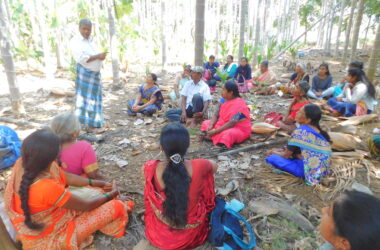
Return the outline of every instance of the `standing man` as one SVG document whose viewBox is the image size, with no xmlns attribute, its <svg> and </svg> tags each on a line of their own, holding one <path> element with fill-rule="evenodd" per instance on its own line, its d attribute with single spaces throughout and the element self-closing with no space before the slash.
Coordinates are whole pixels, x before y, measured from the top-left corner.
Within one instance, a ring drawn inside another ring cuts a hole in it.
<svg viewBox="0 0 380 250">
<path fill-rule="evenodd" d="M 208 85 L 202 80 L 202 77 L 204 70 L 201 66 L 195 66 L 191 71 L 191 78 L 193 79 L 186 82 L 181 92 L 182 99 L 181 106 L 181 110 L 169 110 L 166 115 L 170 121 L 174 121 L 186 123 L 188 118 L 194 118 L 194 125 L 201 122 L 208 110 L 209 104 L 212 99 Z"/>
<path fill-rule="evenodd" d="M 75 109 L 75 113 L 78 117 L 82 125 L 84 125 L 87 131 L 91 131 L 104 126 L 103 110 L 102 103 L 102 97 L 101 76 L 100 72 L 103 61 L 106 57 L 107 52 L 100 53 L 100 52 L 95 45 L 92 36 L 91 38 L 92 22 L 88 19 L 81 19 L 79 23 L 79 32 L 81 33 L 71 39 L 71 46 L 74 59 L 77 63 L 76 70 L 76 86 Z"/>
</svg>

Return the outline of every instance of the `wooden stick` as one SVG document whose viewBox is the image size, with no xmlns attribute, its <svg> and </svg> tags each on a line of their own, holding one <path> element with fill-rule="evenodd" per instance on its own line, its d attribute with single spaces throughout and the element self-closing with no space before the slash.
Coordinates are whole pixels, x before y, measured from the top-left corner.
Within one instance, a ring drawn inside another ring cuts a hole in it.
<svg viewBox="0 0 380 250">
<path fill-rule="evenodd" d="M 18 125 L 30 126 L 39 128 L 46 127 L 47 127 L 46 125 L 38 123 L 25 121 L 23 120 L 18 120 L 11 118 L 4 117 L 0 117 L 0 122 L 12 123 Z"/>
<path fill-rule="evenodd" d="M 251 150 L 256 149 L 263 147 L 272 145 L 276 144 L 280 144 L 286 142 L 287 142 L 288 138 L 280 138 L 282 139 L 268 141 L 259 143 L 253 144 L 247 146 L 232 150 L 224 152 L 218 154 L 218 156 L 224 155 L 228 155 L 237 153 Z"/>
</svg>

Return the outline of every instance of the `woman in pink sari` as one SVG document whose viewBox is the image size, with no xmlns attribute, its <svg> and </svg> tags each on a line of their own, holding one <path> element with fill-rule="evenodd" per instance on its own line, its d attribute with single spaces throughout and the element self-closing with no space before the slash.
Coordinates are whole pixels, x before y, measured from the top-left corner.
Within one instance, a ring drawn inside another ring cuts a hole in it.
<svg viewBox="0 0 380 250">
<path fill-rule="evenodd" d="M 221 104 L 219 109 L 211 120 L 207 120 L 202 123 L 201 130 L 204 132 L 205 138 L 211 139 L 215 145 L 224 145 L 230 149 L 235 143 L 240 143 L 251 137 L 251 130 L 250 112 L 243 98 L 240 97 L 237 85 L 232 81 L 227 81 L 224 86 L 222 92 L 222 96 L 225 100 L 225 103 Z"/>
</svg>

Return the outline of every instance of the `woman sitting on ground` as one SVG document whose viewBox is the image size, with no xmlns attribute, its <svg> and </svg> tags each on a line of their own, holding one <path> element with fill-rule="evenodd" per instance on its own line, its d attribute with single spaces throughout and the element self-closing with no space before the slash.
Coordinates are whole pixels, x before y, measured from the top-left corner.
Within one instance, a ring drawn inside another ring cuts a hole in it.
<svg viewBox="0 0 380 250">
<path fill-rule="evenodd" d="M 227 61 L 223 68 L 223 72 L 228 73 L 228 78 L 226 79 L 230 79 L 234 78 L 237 67 L 236 63 L 233 62 L 233 57 L 232 55 L 228 55 L 227 57 Z M 219 76 L 219 80 L 220 82 L 220 78 Z"/>
<path fill-rule="evenodd" d="M 275 168 L 289 173 L 293 175 L 305 179 L 306 185 L 315 185 L 319 183 L 322 177 L 327 174 L 330 167 L 331 149 L 330 142 L 330 138 L 328 134 L 320 128 L 319 122 L 323 113 L 318 106 L 314 104 L 307 104 L 297 113 L 296 120 L 301 126 L 294 130 L 286 148 L 284 149 L 274 149 L 267 152 L 266 162 Z"/>
<path fill-rule="evenodd" d="M 314 76 L 312 80 L 312 87 L 307 94 L 308 94 L 308 96 L 314 99 L 322 100 L 323 98 L 323 92 L 330 88 L 332 84 L 332 80 L 333 80 L 330 74 L 328 64 L 324 63 L 322 63 L 319 67 L 318 75 Z"/>
<path fill-rule="evenodd" d="M 249 89 L 252 88 L 252 75 L 251 68 L 246 57 L 242 57 L 240 60 L 240 64 L 237 69 L 235 73 L 234 79 L 237 83 L 239 88 L 239 92 L 244 93 L 249 92 Z"/>
<path fill-rule="evenodd" d="M 260 69 L 259 69 L 253 73 L 253 80 L 257 86 L 256 92 L 259 94 L 266 94 L 264 95 L 274 94 L 275 91 L 268 86 L 272 85 L 276 83 L 276 75 L 269 68 L 269 62 L 267 61 L 262 61 L 260 64 Z"/>
<path fill-rule="evenodd" d="M 338 85 L 334 86 L 331 87 L 322 92 L 321 98 L 340 97 L 342 94 L 343 96 L 343 91 L 345 87 L 345 86 L 349 84 L 347 81 L 347 76 L 345 76 Z M 354 61 L 350 63 L 348 67 L 348 70 L 355 68 L 363 70 L 364 66 L 362 62 L 356 61 Z"/>
<path fill-rule="evenodd" d="M 373 135 L 371 135 L 368 141 L 369 143 L 369 149 L 372 157 L 378 160 L 380 160 L 380 129 L 376 128 L 373 131 Z"/>
<path fill-rule="evenodd" d="M 294 99 L 293 101 L 290 105 L 284 121 L 279 121 L 279 127 L 284 130 L 290 134 L 296 129 L 296 118 L 297 114 L 305 105 L 309 103 L 309 101 L 307 98 L 307 94 L 310 88 L 309 83 L 305 81 L 301 81 L 298 85 L 296 85 L 292 92 L 293 97 L 294 95 Z"/>
<path fill-rule="evenodd" d="M 180 92 L 184 86 L 187 81 L 191 80 L 191 76 L 190 78 L 191 72 L 191 65 L 188 65 L 184 66 L 183 72 L 176 77 L 174 87 L 174 91 L 170 93 L 170 97 L 172 100 L 181 99 Z"/>
<path fill-rule="evenodd" d="M 64 171 L 73 174 L 79 175 L 93 179 L 104 180 L 103 176 L 99 173 L 99 169 L 96 154 L 91 144 L 85 141 L 77 141 L 80 131 L 80 126 L 79 119 L 73 114 L 69 113 L 65 113 L 55 116 L 51 123 L 51 128 L 60 139 L 61 145 L 61 150 L 59 160 L 60 164 Z"/>
<path fill-rule="evenodd" d="M 362 192 L 354 190 L 346 190 L 340 197 L 333 202 L 331 206 L 322 209 L 322 216 L 320 230 L 322 237 L 333 245 L 334 249 L 347 250 L 380 249 L 380 199 L 372 195 Z"/>
<path fill-rule="evenodd" d="M 123 237 L 128 220 L 128 213 L 133 208 L 133 203 L 129 201 L 127 203 L 115 199 L 118 195 L 118 190 L 110 184 L 103 181 L 89 179 L 62 171 L 55 162 L 60 150 L 60 139 L 51 130 L 38 130 L 27 137 L 22 143 L 22 157 L 16 163 L 13 169 L 4 194 L 5 206 L 8 215 L 18 233 L 18 238 L 22 243 L 23 249 L 82 249 L 91 244 L 93 238 L 92 234 L 99 230 L 103 233 L 113 237 Z M 79 186 L 85 186 L 89 184 L 103 189 L 107 192 L 89 200 L 84 200 L 71 193 L 66 189 L 66 185 Z"/>
<path fill-rule="evenodd" d="M 224 86 L 222 92 L 222 97 L 224 98 L 225 102 L 219 106 L 219 108 L 216 112 L 212 120 L 207 120 L 202 123 L 201 129 L 207 136 L 207 138 L 212 140 L 215 145 L 224 145 L 230 149 L 235 143 L 240 143 L 251 137 L 251 129 L 250 112 L 243 98 L 240 97 L 237 85 L 232 81 L 227 81 Z"/>
<path fill-rule="evenodd" d="M 163 249 L 192 249 L 204 243 L 207 237 L 209 230 L 209 214 L 214 209 L 215 203 L 214 180 L 213 173 L 217 171 L 217 166 L 208 160 L 203 159 L 185 160 L 185 155 L 190 143 L 189 133 L 185 127 L 179 124 L 172 123 L 164 127 L 161 133 L 160 140 L 161 148 L 164 152 L 166 156 L 166 160 L 162 162 L 158 160 L 146 162 L 144 166 L 145 186 L 144 198 L 145 202 L 145 229 L 146 237 L 153 246 Z"/>
<path fill-rule="evenodd" d="M 156 111 L 161 110 L 162 104 L 164 100 L 161 91 L 158 86 L 157 82 L 157 76 L 153 73 L 149 73 L 146 79 L 146 83 L 139 87 L 136 99 L 129 102 L 129 106 L 128 115 L 136 115 L 137 113 L 141 113 L 145 115 L 153 115 Z"/>
<path fill-rule="evenodd" d="M 373 85 L 367 78 L 362 70 L 358 69 L 349 69 L 347 79 L 349 83 L 345 88 L 342 96 L 337 98 L 331 98 L 328 100 L 328 104 L 331 108 L 331 112 L 332 112 L 334 116 L 342 116 L 349 117 L 355 115 L 359 115 L 370 114 L 374 110 L 374 106 L 376 102 L 375 95 L 376 97 L 376 91 Z"/>
<path fill-rule="evenodd" d="M 291 75 L 290 80 L 284 87 L 280 87 L 281 91 L 285 93 L 291 93 L 292 90 L 298 82 L 305 81 L 309 83 L 309 74 L 305 73 L 305 64 L 303 63 L 299 63 L 296 65 L 295 72 Z"/>
</svg>

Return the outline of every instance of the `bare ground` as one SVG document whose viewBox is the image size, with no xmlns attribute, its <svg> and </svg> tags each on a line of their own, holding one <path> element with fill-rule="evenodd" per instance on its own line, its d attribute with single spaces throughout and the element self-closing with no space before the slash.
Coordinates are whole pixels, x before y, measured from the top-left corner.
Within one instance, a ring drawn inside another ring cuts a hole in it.
<svg viewBox="0 0 380 250">
<path fill-rule="evenodd" d="M 191 146 L 188 154 L 188 158 L 201 157 L 217 160 L 221 167 L 215 176 L 216 188 L 223 188 L 231 181 L 237 181 L 239 188 L 227 196 L 226 200 L 237 199 L 243 202 L 247 207 L 241 213 L 249 220 L 256 233 L 258 245 L 257 249 L 316 249 L 322 241 L 318 232 L 318 227 L 320 220 L 320 209 L 324 206 L 328 205 L 335 196 L 329 197 L 333 190 L 349 184 L 344 182 L 329 189 L 321 189 L 306 186 L 301 180 L 288 175 L 279 175 L 272 172 L 264 163 L 265 148 L 230 155 L 226 158 L 217 158 L 215 154 L 226 150 L 215 147 L 209 142 L 200 141 L 197 135 L 199 130 L 190 130 L 191 138 Z M 119 239 L 113 239 L 97 233 L 93 245 L 87 249 L 132 249 L 144 236 L 144 226 L 141 216 L 144 210 L 143 197 L 144 182 L 141 171 L 141 167 L 145 161 L 152 159 L 162 159 L 158 146 L 158 140 L 160 129 L 167 123 L 162 113 L 152 117 L 127 117 L 127 102 L 133 98 L 136 89 L 143 81 L 142 74 L 130 74 L 121 90 L 111 91 L 111 81 L 104 76 L 104 109 L 108 130 L 102 134 L 94 136 L 104 139 L 103 143 L 94 143 L 102 171 L 109 181 L 116 180 L 120 185 L 123 191 L 133 198 L 136 204 L 126 235 Z M 52 82 L 47 83 L 34 73 L 27 72 L 19 76 L 21 88 L 27 90 L 23 92 L 25 108 L 27 112 L 26 116 L 17 118 L 44 124 L 48 124 L 54 115 L 71 110 L 73 105 L 73 97 L 58 97 L 51 95 L 46 86 L 58 86 L 68 90 L 73 90 L 73 82 L 67 79 L 71 76 L 66 72 L 60 72 L 61 78 Z M 249 207 L 249 202 L 264 198 L 276 197 L 289 204 L 293 208 L 301 213 L 314 227 L 313 232 L 307 232 L 301 229 L 297 222 L 290 220 L 278 215 L 266 215 L 254 213 Z M 347 168 L 355 170 L 354 180 L 367 186 L 378 196 L 380 195 L 380 181 L 368 172 L 368 168 L 356 160 L 344 159 L 339 162 L 334 162 L 337 169 Z M 285 113 L 291 100 L 274 96 L 269 97 L 265 96 L 253 97 L 249 98 L 255 100 L 258 112 L 253 114 L 256 121 L 260 121 L 263 116 L 270 111 Z M 0 93 L 0 117 L 14 117 L 8 110 L 9 102 L 7 95 Z M 345 71 L 339 62 L 329 61 L 334 81 L 340 80 Z M 160 74 L 159 83 L 163 90 L 170 90 L 173 83 L 174 74 Z M 36 128 L 25 126 L 19 126 L 12 124 L 7 124 L 16 130 L 23 139 Z M 376 124 L 359 125 L 359 134 L 364 140 Z M 265 138 L 269 135 L 252 135 L 252 139 L 240 145 L 235 146 L 234 149 L 251 144 L 257 140 Z M 287 72 L 280 61 L 271 66 L 279 76 Z M 0 171 L 0 184 L 5 183 L 11 170 Z M 323 61 L 318 54 L 307 59 L 317 68 L 317 62 Z M 176 105 L 172 102 L 166 101 L 163 112 Z M 380 163 L 366 159 L 365 162 L 372 162 L 374 168 L 379 169 Z M 214 93 L 214 105 L 218 101 L 220 94 Z M 6 86 L 4 81 L 0 85 L 3 91 Z M 137 125 L 136 120 L 141 120 L 143 124 Z M 213 249 L 207 245 L 202 249 Z M 275 145 L 279 147 L 284 145 Z"/>
</svg>

